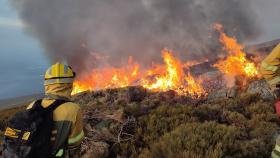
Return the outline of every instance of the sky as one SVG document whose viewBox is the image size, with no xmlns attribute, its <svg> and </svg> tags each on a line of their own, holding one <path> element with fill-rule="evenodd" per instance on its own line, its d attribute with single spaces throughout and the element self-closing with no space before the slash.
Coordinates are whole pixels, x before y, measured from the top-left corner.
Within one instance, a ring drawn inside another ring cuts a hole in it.
<svg viewBox="0 0 280 158">
<path fill-rule="evenodd" d="M 253 7 L 257 15 L 259 23 L 262 25 L 262 33 L 259 38 L 253 41 L 250 42 L 252 43 L 256 43 L 268 41 L 276 39 L 280 39 L 280 0 L 251 0 L 256 2 L 253 3 Z"/>
<path fill-rule="evenodd" d="M 15 9 L 11 7 L 8 0 L 0 0 L 0 99 L 33 94 L 43 92 L 43 75 L 45 70 L 50 64 L 49 59 L 45 56 L 44 51 L 36 39 L 30 36 L 24 31 L 23 26 L 18 17 Z M 249 41 L 250 44 L 268 41 L 280 38 L 280 5 L 279 0 L 251 0 L 255 2 L 253 6 L 254 9 L 262 26 L 262 33 L 259 38 Z"/>
<path fill-rule="evenodd" d="M 36 40 L 28 35 L 23 31 L 21 23 L 16 14 L 16 12 L 10 5 L 7 0 L 0 0 L 0 99 L 33 94 L 39 93 L 43 92 L 43 75 L 46 68 L 48 67 L 49 63 L 47 59 L 44 55 L 43 51 L 39 44 Z"/>
</svg>

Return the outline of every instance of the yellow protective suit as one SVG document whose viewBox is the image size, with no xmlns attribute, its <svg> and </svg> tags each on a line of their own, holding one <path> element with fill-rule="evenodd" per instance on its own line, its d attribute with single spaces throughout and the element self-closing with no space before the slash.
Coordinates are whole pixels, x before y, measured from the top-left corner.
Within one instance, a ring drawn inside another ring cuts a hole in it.
<svg viewBox="0 0 280 158">
<path fill-rule="evenodd" d="M 280 64 L 280 44 L 278 45 L 277 45 L 269 55 L 262 61 L 261 66 L 261 73 L 268 83 L 273 91 L 278 88 L 276 87 L 279 86 L 280 86 L 280 70 L 279 72 Z"/>
<path fill-rule="evenodd" d="M 278 44 L 266 58 L 262 61 L 261 66 L 261 73 L 266 80 L 267 82 L 270 86 L 276 99 L 280 99 L 279 96 L 280 98 L 280 44 Z M 280 158 L 280 136 L 277 137 L 277 138 L 275 147 L 271 154 L 271 158 Z"/>
<path fill-rule="evenodd" d="M 51 141 L 53 145 L 53 154 L 57 157 L 65 157 L 74 158 L 79 157 L 80 153 L 80 148 L 81 142 L 84 137 L 83 128 L 82 113 L 79 105 L 74 103 L 70 102 L 71 93 L 72 89 L 72 84 L 53 84 L 45 86 L 46 97 L 43 99 L 42 104 L 43 107 L 47 107 L 53 103 L 56 99 L 65 100 L 66 102 L 54 110 L 53 115 L 54 126 L 52 132 L 52 136 Z M 27 107 L 28 110 L 33 106 L 34 102 Z"/>
</svg>

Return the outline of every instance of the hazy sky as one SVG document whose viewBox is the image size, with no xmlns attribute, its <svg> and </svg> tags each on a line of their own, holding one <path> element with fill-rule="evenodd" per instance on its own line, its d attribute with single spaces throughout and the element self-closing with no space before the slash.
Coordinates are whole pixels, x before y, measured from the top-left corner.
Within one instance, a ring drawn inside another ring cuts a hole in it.
<svg viewBox="0 0 280 158">
<path fill-rule="evenodd" d="M 43 92 L 43 88 L 42 84 L 43 79 L 42 75 L 48 65 L 48 63 L 42 52 L 43 52 L 36 40 L 26 35 L 22 30 L 21 22 L 17 19 L 16 12 L 10 6 L 7 0 L 0 0 L 0 65 L 0 99 L 5 98 L 32 94 L 40 92 Z"/>
<path fill-rule="evenodd" d="M 270 41 L 268 40 L 280 39 L 280 0 L 253 0 L 251 1 L 255 1 L 254 6 L 253 6 L 258 16 L 258 19 L 262 25 L 263 29 L 263 32 L 259 39 L 256 39 L 257 42 Z"/>
<path fill-rule="evenodd" d="M 41 92 L 43 91 L 43 74 L 49 63 L 44 54 L 42 49 L 37 41 L 26 34 L 22 29 L 22 25 L 20 21 L 17 17 L 16 12 L 9 4 L 8 0 L 0 0 L 0 70 L 0 99 L 5 98 Z M 253 6 L 258 16 L 258 19 L 263 28 L 263 32 L 259 38 L 249 42 L 251 43 L 262 42 L 276 39 L 280 37 L 280 0 L 251 0 L 255 2 Z"/>
</svg>

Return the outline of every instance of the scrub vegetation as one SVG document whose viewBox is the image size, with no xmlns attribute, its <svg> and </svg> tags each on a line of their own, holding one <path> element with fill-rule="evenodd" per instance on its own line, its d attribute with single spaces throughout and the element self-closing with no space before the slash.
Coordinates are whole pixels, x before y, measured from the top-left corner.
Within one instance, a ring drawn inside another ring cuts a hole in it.
<svg viewBox="0 0 280 158">
<path fill-rule="evenodd" d="M 129 87 L 130 88 L 104 90 L 93 92 L 87 92 L 79 94 L 74 97 L 74 101 L 80 104 L 84 111 L 85 132 L 86 137 L 82 145 L 82 151 L 83 157 L 113 157 L 117 155 L 120 157 L 163 158 L 168 158 L 172 157 L 181 158 L 257 158 L 263 158 L 270 157 L 270 154 L 275 144 L 275 138 L 279 130 L 280 120 L 275 113 L 272 102 L 263 100 L 257 95 L 241 93 L 235 98 L 223 98 L 212 100 L 207 100 L 207 98 L 193 99 L 188 97 L 175 95 L 177 94 L 172 91 L 161 93 L 153 93 L 139 87 Z M 16 108 L 2 111 L 0 115 L 1 122 L 0 127 L 2 131 L 8 118 L 17 111 L 24 108 Z"/>
</svg>

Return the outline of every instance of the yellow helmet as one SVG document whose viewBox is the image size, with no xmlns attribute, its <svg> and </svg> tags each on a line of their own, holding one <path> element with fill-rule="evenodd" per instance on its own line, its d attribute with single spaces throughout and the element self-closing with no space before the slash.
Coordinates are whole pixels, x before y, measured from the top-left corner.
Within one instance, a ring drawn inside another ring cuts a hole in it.
<svg viewBox="0 0 280 158">
<path fill-rule="evenodd" d="M 53 65 L 46 71 L 45 76 L 45 81 L 44 85 L 48 85 L 60 83 L 73 83 L 75 77 L 75 73 L 72 69 L 72 68 L 66 65 L 59 63 L 57 63 Z"/>
</svg>

